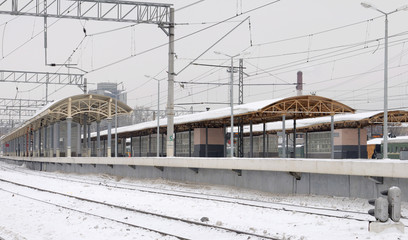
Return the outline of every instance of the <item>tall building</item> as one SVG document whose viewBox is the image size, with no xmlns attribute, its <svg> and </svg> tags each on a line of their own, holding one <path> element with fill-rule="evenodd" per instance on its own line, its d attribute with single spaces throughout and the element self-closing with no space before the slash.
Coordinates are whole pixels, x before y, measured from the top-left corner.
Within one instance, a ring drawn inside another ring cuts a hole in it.
<svg viewBox="0 0 408 240">
<path fill-rule="evenodd" d="M 103 82 L 97 84 L 97 89 L 93 90 L 89 90 L 89 93 L 92 94 L 98 94 L 108 96 L 114 98 L 118 97 L 117 99 L 127 104 L 127 93 L 122 90 L 118 90 L 117 88 L 118 84 L 117 83 Z"/>
</svg>

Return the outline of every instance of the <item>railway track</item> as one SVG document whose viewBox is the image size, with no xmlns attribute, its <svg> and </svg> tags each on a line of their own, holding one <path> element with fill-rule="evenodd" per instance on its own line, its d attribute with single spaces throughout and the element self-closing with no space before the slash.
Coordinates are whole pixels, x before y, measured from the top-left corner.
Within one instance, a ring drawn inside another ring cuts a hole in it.
<svg viewBox="0 0 408 240">
<path fill-rule="evenodd" d="M 270 202 L 246 199 L 210 194 L 206 194 L 175 190 L 166 190 L 149 187 L 126 183 L 108 182 L 106 180 L 103 182 L 96 180 L 87 179 L 86 182 L 84 179 L 71 176 L 69 178 L 58 176 L 57 178 L 55 174 L 44 172 L 38 174 L 32 171 L 28 172 L 24 170 L 1 166 L 0 168 L 16 171 L 25 174 L 33 174 L 48 178 L 93 185 L 102 185 L 107 187 L 127 190 L 134 191 L 134 190 L 147 193 L 171 196 L 186 198 L 192 198 L 201 200 L 222 202 L 223 203 L 237 204 L 245 206 L 267 209 L 294 212 L 316 215 L 320 216 L 347 219 L 359 221 L 371 221 L 374 219 L 365 212 L 319 207 L 309 206 L 302 206 L 293 204 L 278 202 Z M 408 223 L 408 218 L 403 216 L 402 221 L 407 228 Z"/>
<path fill-rule="evenodd" d="M 215 239 L 223 239 L 232 237 L 236 239 L 270 239 L 275 240 L 276 238 L 271 236 L 261 235 L 230 228 L 218 226 L 190 220 L 142 210 L 99 201 L 83 197 L 66 194 L 37 187 L 26 184 L 19 183 L 0 178 L 0 190 L 46 204 L 48 204 L 84 214 L 105 219 L 129 226 L 155 232 L 165 236 L 169 236 L 181 239 L 201 239 L 205 236 L 211 236 Z M 92 209 L 100 209 L 100 205 L 114 209 L 115 214 L 112 216 L 108 216 L 102 212 L 95 210 L 90 211 L 89 208 L 82 209 L 79 207 L 85 203 L 93 205 Z M 162 222 L 163 224 L 158 225 L 153 222 Z M 67 199 L 69 199 L 71 204 L 67 205 Z M 188 231 L 180 231 L 180 229 L 188 229 Z M 27 188 L 32 192 L 27 194 Z M 16 191 L 16 185 L 20 191 Z M 115 216 L 127 216 L 119 218 Z M 49 194 L 53 195 L 51 200 Z M 120 219 L 128 219 L 126 220 L 118 220 Z M 166 229 L 162 230 L 163 226 Z M 170 228 L 165 226 L 172 226 Z"/>
</svg>

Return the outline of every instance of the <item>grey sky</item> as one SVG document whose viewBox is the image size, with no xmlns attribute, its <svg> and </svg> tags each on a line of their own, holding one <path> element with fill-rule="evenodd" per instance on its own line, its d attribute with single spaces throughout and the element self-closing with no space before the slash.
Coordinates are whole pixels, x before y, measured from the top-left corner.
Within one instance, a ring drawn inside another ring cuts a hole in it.
<svg viewBox="0 0 408 240">
<path fill-rule="evenodd" d="M 212 53 L 218 51 L 231 55 L 245 51 L 251 53 L 245 56 L 245 71 L 252 76 L 245 78 L 244 83 L 295 83 L 298 69 L 304 72 L 304 95 L 314 91 L 318 95 L 334 98 L 359 110 L 381 110 L 383 106 L 383 70 L 384 19 L 379 12 L 363 8 L 359 1 L 349 0 L 335 1 L 313 0 L 305 1 L 283 0 L 234 19 L 175 43 L 177 57 L 175 71 L 179 71 L 248 16 L 250 16 L 251 32 L 248 20 L 200 58 L 199 63 L 229 65 L 229 58 Z M 49 24 L 58 21 L 48 29 L 48 62 L 64 63 L 84 37 L 83 27 L 88 35 L 71 59 L 71 63 L 77 63 L 79 67 L 89 72 L 86 76 L 90 84 L 89 88 L 95 88 L 98 81 L 123 82 L 128 92 L 128 102 L 131 107 L 136 105 L 157 108 L 157 83 L 144 75 L 157 76 L 158 80 L 166 78 L 168 47 L 163 47 L 108 67 L 99 69 L 108 64 L 162 44 L 168 41 L 166 35 L 155 25 L 142 24 L 117 31 L 97 35 L 93 34 L 126 26 L 130 24 L 71 20 L 59 20 L 48 18 Z M 0 69 L 12 70 L 55 71 L 59 68 L 44 67 L 43 28 L 43 18 L 37 18 L 0 15 L 1 53 Z M 162 1 L 174 4 L 176 11 L 176 39 L 245 11 L 265 4 L 272 1 L 225 0 L 221 1 L 207 0 L 180 11 L 178 9 L 195 1 Z M 389 84 L 390 108 L 408 107 L 408 62 L 407 51 L 408 11 L 400 11 L 389 16 Z M 188 103 L 211 102 L 228 103 L 228 86 L 185 84 L 183 89 L 176 83 L 175 92 L 176 104 L 185 104 L 175 109 L 190 108 Z M 227 83 L 229 76 L 225 69 L 197 66 L 190 66 L 176 77 L 175 81 L 210 82 Z M 271 98 L 292 96 L 296 94 L 294 85 L 280 86 L 245 86 L 244 91 L 244 101 L 249 102 Z M 18 97 L 40 99 L 44 97 L 46 87 L 29 84 L 2 83 L 1 93 L 3 97 L 16 97 L 16 85 L 19 90 Z M 81 93 L 79 88 L 70 85 L 60 90 L 60 86 L 50 86 L 50 100 Z M 369 1 L 382 11 L 389 12 L 407 3 L 402 0 Z M 167 82 L 161 81 L 161 109 L 165 107 L 167 100 Z M 194 104 L 194 110 L 203 110 L 207 107 L 216 108 L 228 105 Z M 11 52 L 38 33 L 40 34 L 18 50 Z M 59 72 L 67 72 L 66 68 Z"/>
</svg>

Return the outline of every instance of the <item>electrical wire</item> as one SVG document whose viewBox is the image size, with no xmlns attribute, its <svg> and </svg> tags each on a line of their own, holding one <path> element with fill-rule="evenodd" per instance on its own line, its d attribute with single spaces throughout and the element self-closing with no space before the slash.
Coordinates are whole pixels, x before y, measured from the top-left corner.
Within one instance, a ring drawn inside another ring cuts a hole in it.
<svg viewBox="0 0 408 240">
<path fill-rule="evenodd" d="M 276 3 L 282 1 L 280 0 L 276 0 L 263 5 L 254 8 L 244 12 L 242 14 L 233 16 L 216 23 L 209 26 L 193 32 L 191 33 L 176 39 L 172 42 L 176 42 L 184 39 L 202 32 L 219 25 L 225 22 L 238 17 L 245 14 L 258 10 L 265 7 Z M 89 72 L 87 73 L 90 73 L 104 69 L 125 61 L 130 59 L 136 57 L 163 47 L 168 45 L 167 41 L 166 43 L 153 47 L 135 54 L 134 55 L 123 58 L 108 64 L 104 65 Z"/>
</svg>

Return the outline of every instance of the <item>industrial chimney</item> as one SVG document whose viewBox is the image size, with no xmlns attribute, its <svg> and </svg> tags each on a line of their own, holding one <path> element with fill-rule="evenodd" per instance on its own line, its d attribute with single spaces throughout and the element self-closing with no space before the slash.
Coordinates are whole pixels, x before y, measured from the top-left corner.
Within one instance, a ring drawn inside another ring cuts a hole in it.
<svg viewBox="0 0 408 240">
<path fill-rule="evenodd" d="M 297 73 L 297 83 L 296 88 L 297 92 L 297 96 L 301 96 L 302 95 L 303 85 L 303 78 L 302 73 L 303 72 L 299 71 Z"/>
</svg>

